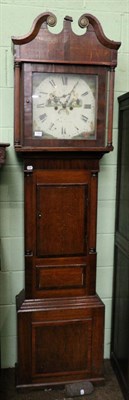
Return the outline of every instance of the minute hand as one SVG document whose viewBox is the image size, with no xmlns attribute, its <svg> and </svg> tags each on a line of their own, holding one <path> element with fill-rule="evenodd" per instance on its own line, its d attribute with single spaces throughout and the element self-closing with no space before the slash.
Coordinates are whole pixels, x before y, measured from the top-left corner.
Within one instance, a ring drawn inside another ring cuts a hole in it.
<svg viewBox="0 0 129 400">
<path fill-rule="evenodd" d="M 66 102 L 67 104 L 69 100 L 73 91 L 74 91 L 79 82 L 78 80 L 74 85 L 70 92 L 65 95 L 61 96 L 64 97 L 68 98 L 67 99 Z"/>
</svg>

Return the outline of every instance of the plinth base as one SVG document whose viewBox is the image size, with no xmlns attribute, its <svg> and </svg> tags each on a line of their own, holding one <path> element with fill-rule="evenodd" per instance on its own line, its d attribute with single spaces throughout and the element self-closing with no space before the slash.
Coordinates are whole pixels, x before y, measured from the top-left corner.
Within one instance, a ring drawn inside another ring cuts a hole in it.
<svg viewBox="0 0 129 400">
<path fill-rule="evenodd" d="M 77 381 L 85 380 L 98 383 L 103 382 L 103 347 L 104 325 L 104 305 L 97 295 L 80 298 L 65 298 L 34 300 L 20 300 L 22 295 L 17 296 L 17 304 L 18 308 L 17 312 L 18 332 L 18 357 L 17 380 L 17 388 L 28 387 L 35 387 L 59 385 Z"/>
</svg>

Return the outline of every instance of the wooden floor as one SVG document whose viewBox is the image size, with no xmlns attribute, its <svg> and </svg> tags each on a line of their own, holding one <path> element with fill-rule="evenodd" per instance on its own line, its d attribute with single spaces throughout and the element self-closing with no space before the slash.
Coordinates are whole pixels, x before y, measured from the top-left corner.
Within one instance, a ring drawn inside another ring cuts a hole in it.
<svg viewBox="0 0 129 400">
<path fill-rule="evenodd" d="M 15 369 L 6 369 L 1 371 L 0 397 L 1 400 L 65 400 L 66 395 L 65 393 L 65 389 L 56 389 L 30 391 L 17 393 L 15 386 Z M 111 366 L 110 361 L 105 361 L 105 385 L 94 388 L 94 392 L 92 394 L 83 396 L 83 400 L 122 400 L 124 399 L 122 394 L 116 377 L 113 371 Z M 79 400 L 82 396 L 76 398 Z"/>
</svg>

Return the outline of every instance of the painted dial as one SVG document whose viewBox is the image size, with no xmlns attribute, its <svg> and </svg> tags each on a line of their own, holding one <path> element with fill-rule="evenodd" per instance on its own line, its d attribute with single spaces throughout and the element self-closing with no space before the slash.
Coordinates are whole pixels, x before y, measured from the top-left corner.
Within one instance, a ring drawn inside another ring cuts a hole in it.
<svg viewBox="0 0 129 400">
<path fill-rule="evenodd" d="M 34 137 L 63 139 L 95 139 L 96 101 L 96 77 L 93 75 L 70 74 L 48 73 L 33 73 L 33 92 L 32 96 L 33 110 L 33 133 Z"/>
</svg>

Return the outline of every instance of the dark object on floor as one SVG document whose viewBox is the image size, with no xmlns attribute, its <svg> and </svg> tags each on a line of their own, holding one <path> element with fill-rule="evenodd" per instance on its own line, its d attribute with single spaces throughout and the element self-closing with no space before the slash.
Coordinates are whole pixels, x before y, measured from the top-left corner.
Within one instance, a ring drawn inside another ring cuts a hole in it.
<svg viewBox="0 0 129 400">
<path fill-rule="evenodd" d="M 65 385 L 65 394 L 67 397 L 71 397 L 82 396 L 87 394 L 91 394 L 94 390 L 93 384 L 91 382 L 87 381 L 83 381 L 81 382 L 77 382 L 70 384 Z"/>
<path fill-rule="evenodd" d="M 25 392 L 17 392 L 15 386 L 15 369 L 5 369 L 7 370 L 2 370 L 1 374 L 0 393 L 0 400 L 65 400 L 65 389 L 57 387 L 51 390 L 39 390 L 32 391 L 32 390 Z M 109 360 L 104 362 L 105 376 L 105 385 L 99 386 L 94 387 L 94 391 L 92 394 L 83 396 L 83 400 L 123 400 L 123 396 L 120 389 L 117 379 L 112 368 Z M 80 396 L 80 400 L 82 400 L 82 396 Z M 79 400 L 79 397 L 76 398 Z"/>
</svg>

